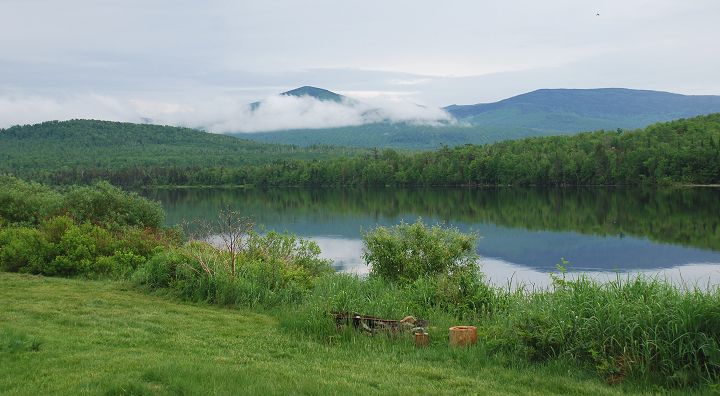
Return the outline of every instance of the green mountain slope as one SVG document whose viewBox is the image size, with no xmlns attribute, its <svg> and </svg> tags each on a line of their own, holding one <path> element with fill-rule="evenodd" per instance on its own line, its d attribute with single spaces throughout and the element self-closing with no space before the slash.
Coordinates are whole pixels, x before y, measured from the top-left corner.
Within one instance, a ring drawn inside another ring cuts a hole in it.
<svg viewBox="0 0 720 396">
<path fill-rule="evenodd" d="M 498 127 L 488 128 L 482 126 L 460 125 L 417 125 L 405 123 L 391 123 L 387 122 L 344 127 L 317 129 L 303 129 L 253 133 L 238 133 L 230 135 L 237 137 L 265 143 L 288 144 L 303 146 L 317 145 L 321 144 L 363 148 L 382 147 L 404 149 L 434 149 L 444 144 L 451 146 L 460 145 L 468 143 L 479 144 L 491 143 L 502 140 L 522 138 L 527 136 L 527 131 L 518 129 Z"/>
<path fill-rule="evenodd" d="M 52 121 L 33 125 L 17 126 L 0 130 L 0 172 L 26 173 L 37 170 L 55 170 L 65 168 L 119 168 L 149 166 L 176 167 L 199 166 L 233 166 L 262 163 L 280 159 L 313 159 L 352 154 L 354 150 L 323 147 L 302 148 L 291 146 L 260 143 L 217 134 L 208 133 L 193 129 L 165 126 L 89 120 L 72 120 L 68 121 Z"/>
</svg>

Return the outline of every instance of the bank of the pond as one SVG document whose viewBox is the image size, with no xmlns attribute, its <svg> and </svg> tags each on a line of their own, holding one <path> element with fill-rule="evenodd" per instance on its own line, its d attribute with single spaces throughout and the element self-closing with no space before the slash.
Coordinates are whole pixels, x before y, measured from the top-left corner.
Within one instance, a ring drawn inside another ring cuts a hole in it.
<svg viewBox="0 0 720 396">
<path fill-rule="evenodd" d="M 445 340 L 435 339 L 429 349 L 418 350 L 406 341 L 363 337 L 325 342 L 281 328 L 276 317 L 280 315 L 183 303 L 138 292 L 125 283 L 64 279 L 0 273 L 0 393 L 7 394 L 271 394 L 479 394 L 498 395 L 577 394 L 600 395 L 654 393 L 653 388 L 632 385 L 610 386 L 594 376 L 561 363 L 530 364 L 488 356 L 483 347 L 457 350 L 448 349 Z M 695 391 L 677 390 L 667 394 L 701 394 L 711 389 L 706 387 Z"/>
</svg>

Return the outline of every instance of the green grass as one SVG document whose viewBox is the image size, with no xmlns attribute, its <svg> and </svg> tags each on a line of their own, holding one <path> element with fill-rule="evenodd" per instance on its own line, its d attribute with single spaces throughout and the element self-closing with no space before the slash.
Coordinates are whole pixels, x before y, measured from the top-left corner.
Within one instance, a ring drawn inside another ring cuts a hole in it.
<svg viewBox="0 0 720 396">
<path fill-rule="evenodd" d="M 141 293 L 123 283 L 61 279 L 2 273 L 0 279 L 0 394 L 365 394 L 369 393 L 398 394 L 589 394 L 598 395 L 637 392 L 639 388 L 606 385 L 594 376 L 558 362 L 531 365 L 487 356 L 482 345 L 462 350 L 449 350 L 445 340 L 435 339 L 429 348 L 417 351 L 407 339 L 340 335 L 326 343 L 280 327 L 275 315 L 190 304 Z"/>
</svg>

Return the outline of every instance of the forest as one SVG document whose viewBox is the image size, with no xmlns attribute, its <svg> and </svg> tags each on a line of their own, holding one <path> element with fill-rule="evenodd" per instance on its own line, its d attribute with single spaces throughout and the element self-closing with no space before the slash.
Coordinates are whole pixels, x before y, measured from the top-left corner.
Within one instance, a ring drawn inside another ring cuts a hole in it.
<svg viewBox="0 0 720 396">
<path fill-rule="evenodd" d="M 308 149 L 313 152 L 294 153 L 288 146 L 267 146 L 286 148 L 271 155 L 258 150 L 249 154 L 238 151 L 237 157 L 255 157 L 257 161 L 239 165 L 240 160 L 219 163 L 211 160 L 199 161 L 203 154 L 193 153 L 195 160 L 179 160 L 171 165 L 170 156 L 165 154 L 166 163 L 153 158 L 151 152 L 140 151 L 124 163 L 117 161 L 99 161 L 96 166 L 84 161 L 72 166 L 36 166 L 33 170 L 11 165 L 5 170 L 23 177 L 56 184 L 87 184 L 101 179 L 125 187 L 172 185 L 176 186 L 225 185 L 285 186 L 484 186 L 492 185 L 541 186 L 676 184 L 720 184 L 720 113 L 656 124 L 636 131 L 597 131 L 568 136 L 537 137 L 482 145 L 467 145 L 424 152 L 405 152 L 388 149 L 373 149 L 362 152 L 321 146 Z M 307 156 L 322 154 L 321 158 L 307 159 Z M 42 150 L 37 150 L 38 156 L 43 157 Z M 340 155 L 345 150 L 352 155 Z"/>
<path fill-rule="evenodd" d="M 71 120 L 67 121 L 50 121 L 32 125 L 16 126 L 0 130 L 0 172 L 6 172 L 30 177 L 45 174 L 49 171 L 68 172 L 82 172 L 100 169 L 107 171 L 122 171 L 136 167 L 142 168 L 161 167 L 206 167 L 231 166 L 236 167 L 276 160 L 324 159 L 339 156 L 352 156 L 362 150 L 317 145 L 308 147 L 262 143 L 181 127 L 92 120 Z"/>
</svg>

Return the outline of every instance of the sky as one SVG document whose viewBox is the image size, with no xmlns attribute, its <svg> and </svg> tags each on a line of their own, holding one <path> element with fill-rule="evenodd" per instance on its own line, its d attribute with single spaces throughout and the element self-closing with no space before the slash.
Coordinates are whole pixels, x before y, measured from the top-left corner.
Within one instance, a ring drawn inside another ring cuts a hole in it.
<svg viewBox="0 0 720 396">
<path fill-rule="evenodd" d="M 720 1 L 714 0 L 447 0 L 443 1 L 405 0 L 269 0 L 265 1 L 115 0 L 0 0 L 0 127 L 57 119 L 88 118 L 138 122 L 145 121 L 204 128 L 213 132 L 252 132 L 277 129 L 350 125 L 374 122 L 367 109 L 380 109 L 385 118 L 398 121 L 436 122 L 448 119 L 439 106 L 492 102 L 540 88 L 580 88 L 619 87 L 660 90 L 688 94 L 720 94 L 720 50 Z M 276 96 L 280 92 L 306 85 L 325 88 L 355 99 L 352 103 L 333 104 Z M 247 104 L 264 99 L 263 114 L 249 111 Z"/>
</svg>

